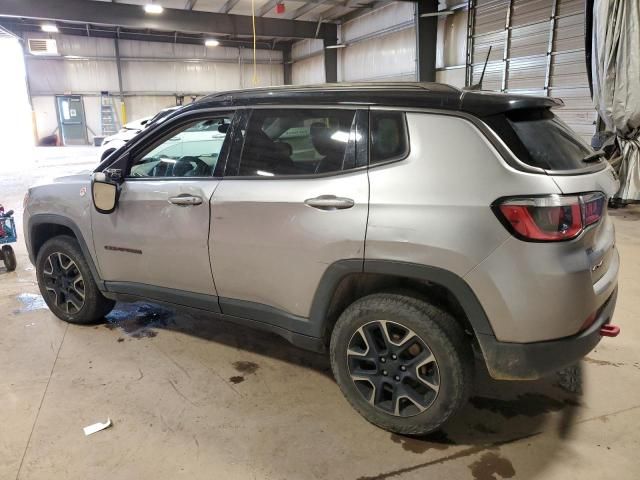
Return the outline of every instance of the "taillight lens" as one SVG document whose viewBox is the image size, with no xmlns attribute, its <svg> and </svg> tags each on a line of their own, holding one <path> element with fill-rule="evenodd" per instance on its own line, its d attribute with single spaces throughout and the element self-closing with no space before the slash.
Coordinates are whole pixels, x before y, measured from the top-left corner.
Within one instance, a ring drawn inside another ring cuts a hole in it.
<svg viewBox="0 0 640 480">
<path fill-rule="evenodd" d="M 559 195 L 552 195 L 541 197 L 519 198 L 510 198 L 500 201 L 494 206 L 494 210 L 499 218 L 512 233 L 523 240 L 534 241 L 556 241 L 569 240 L 576 237 L 588 226 L 598 222 L 603 214 L 606 199 L 602 193 L 587 193 L 589 194 L 567 196 Z"/>
</svg>

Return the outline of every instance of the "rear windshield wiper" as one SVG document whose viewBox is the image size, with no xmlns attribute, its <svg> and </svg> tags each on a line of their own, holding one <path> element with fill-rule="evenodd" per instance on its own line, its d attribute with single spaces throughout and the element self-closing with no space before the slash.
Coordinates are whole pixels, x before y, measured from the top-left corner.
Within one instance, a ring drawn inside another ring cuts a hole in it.
<svg viewBox="0 0 640 480">
<path fill-rule="evenodd" d="M 586 163 L 592 163 L 598 161 L 600 158 L 605 156 L 606 154 L 603 150 L 599 150 L 583 158 L 582 161 Z"/>
</svg>

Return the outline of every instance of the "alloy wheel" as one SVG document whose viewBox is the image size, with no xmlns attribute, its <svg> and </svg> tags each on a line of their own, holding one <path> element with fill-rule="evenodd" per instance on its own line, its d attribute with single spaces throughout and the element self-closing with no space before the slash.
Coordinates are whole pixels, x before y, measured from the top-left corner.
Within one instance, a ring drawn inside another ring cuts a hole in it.
<svg viewBox="0 0 640 480">
<path fill-rule="evenodd" d="M 45 289 L 57 307 L 69 314 L 74 314 L 79 312 L 83 307 L 85 300 L 85 286 L 83 277 L 76 263 L 69 257 L 63 253 L 55 252 L 48 256 L 44 263 L 43 276 Z"/>
<path fill-rule="evenodd" d="M 347 352 L 347 360 L 350 376 L 357 389 L 367 402 L 388 414 L 401 417 L 410 417 L 421 413 L 428 409 L 437 397 L 440 386 L 440 376 L 436 359 L 425 341 L 410 329 L 398 323 L 384 320 L 376 320 L 368 323 L 359 328 L 352 336 L 349 342 Z"/>
</svg>

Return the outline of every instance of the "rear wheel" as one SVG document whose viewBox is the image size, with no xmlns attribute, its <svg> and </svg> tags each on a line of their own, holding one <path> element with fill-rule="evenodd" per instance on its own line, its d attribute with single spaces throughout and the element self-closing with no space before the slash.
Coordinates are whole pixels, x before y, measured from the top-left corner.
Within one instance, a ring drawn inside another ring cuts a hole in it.
<svg viewBox="0 0 640 480">
<path fill-rule="evenodd" d="M 472 381 L 472 354 L 469 342 L 453 317 L 439 308 L 409 296 L 394 294 L 374 294 L 355 301 L 339 318 L 332 335 L 331 344 L 331 364 L 337 382 L 348 401 L 368 421 L 384 429 L 400 434 L 419 435 L 435 431 L 463 405 L 467 398 Z"/>
<path fill-rule="evenodd" d="M 4 263 L 6 270 L 10 272 L 15 270 L 17 266 L 17 262 L 15 254 L 12 247 L 9 245 L 3 245 L 1 250 Z"/>
<path fill-rule="evenodd" d="M 52 312 L 58 317 L 68 322 L 82 324 L 95 322 L 103 318 L 113 307 L 115 302 L 104 297 L 98 289 L 94 281 L 89 267 L 76 240 L 68 236 L 58 236 L 47 241 L 41 248 L 37 255 L 36 268 L 38 283 L 42 296 Z"/>
</svg>

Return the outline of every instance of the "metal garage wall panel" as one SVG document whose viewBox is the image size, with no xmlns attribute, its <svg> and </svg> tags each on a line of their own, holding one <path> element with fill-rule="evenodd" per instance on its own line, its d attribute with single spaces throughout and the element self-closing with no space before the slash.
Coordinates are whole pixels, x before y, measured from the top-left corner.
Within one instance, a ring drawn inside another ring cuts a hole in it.
<svg viewBox="0 0 640 480">
<path fill-rule="evenodd" d="M 506 20 L 506 16 L 509 5 L 509 0 L 477 0 L 476 5 L 475 30 L 474 35 L 482 35 L 491 32 L 504 31 Z"/>
<path fill-rule="evenodd" d="M 246 59 L 253 59 L 253 49 L 244 48 L 222 47 L 208 48 L 203 45 L 196 45 L 156 42 L 120 40 L 120 55 L 125 58 L 138 57 L 148 58 L 181 59 L 199 59 L 233 61 L 237 61 L 239 55 Z M 282 62 L 282 51 L 258 49 L 256 52 L 256 57 L 258 61 L 267 60 Z"/>
<path fill-rule="evenodd" d="M 368 14 L 362 15 L 341 25 L 341 42 L 348 43 L 354 39 L 395 27 L 395 26 L 414 21 L 414 6 L 413 2 L 394 2 L 382 8 L 375 10 Z"/>
<path fill-rule="evenodd" d="M 483 82 L 483 90 L 500 91 L 503 72 L 503 61 L 491 62 L 487 64 Z M 473 79 L 472 84 L 478 84 L 483 68 L 483 64 L 477 64 L 472 67 Z"/>
<path fill-rule="evenodd" d="M 489 62 L 496 60 L 502 60 L 505 40 L 504 30 L 499 32 L 495 32 L 491 34 L 474 37 L 474 46 L 472 59 L 472 63 L 476 64 L 479 63 L 483 63 L 486 59 L 487 53 L 490 46 L 492 47 L 491 54 L 489 58 Z"/>
<path fill-rule="evenodd" d="M 535 23 L 544 22 L 548 22 L 551 15 L 553 0 L 514 0 L 512 8 L 512 16 L 511 25 L 514 27 Z"/>
<path fill-rule="evenodd" d="M 339 51 L 339 62 L 342 81 L 391 80 L 415 80 L 415 65 L 416 51 L 415 28 L 409 28 L 404 30 L 379 37 L 375 37 L 366 41 L 355 43 Z"/>
<path fill-rule="evenodd" d="M 325 81 L 324 55 L 316 55 L 294 62 L 292 70 L 292 83 L 296 85 L 313 84 L 324 83 Z"/>
<path fill-rule="evenodd" d="M 33 95 L 48 94 L 60 94 L 66 92 L 80 93 L 87 92 L 97 92 L 104 90 L 118 91 L 118 79 L 115 61 L 81 60 L 37 59 L 26 56 L 25 61 L 27 74 L 30 84 L 30 90 Z"/>
<path fill-rule="evenodd" d="M 436 55 L 436 68 L 441 68 L 451 66 L 457 66 L 464 65 L 466 60 L 466 46 L 468 11 L 465 9 L 458 9 L 453 14 L 442 17 L 438 20 L 438 29 Z"/>
<path fill-rule="evenodd" d="M 174 96 L 134 96 L 132 97 L 126 97 L 125 100 L 126 109 L 128 118 L 131 120 L 137 119 L 153 115 L 162 109 L 176 105 L 176 100 Z M 186 98 L 185 101 L 189 101 Z"/>
<path fill-rule="evenodd" d="M 115 45 L 112 39 L 56 34 L 50 34 L 34 32 L 26 34 L 24 38 L 43 38 L 45 39 L 52 38 L 56 40 L 58 51 L 60 55 L 64 55 L 88 57 L 115 57 Z"/>
<path fill-rule="evenodd" d="M 584 43 L 584 0 L 558 0 L 554 33 L 553 52 L 550 63 L 549 94 L 563 99 L 566 107 L 557 111 L 558 115 L 582 136 L 584 140 L 590 143 L 591 138 L 595 132 L 597 116 L 591 100 L 586 69 Z"/>
<path fill-rule="evenodd" d="M 512 93 L 526 93 L 521 90 L 527 90 L 541 92 L 545 96 L 544 89 L 547 60 L 546 56 L 511 58 L 508 65 L 508 72 L 507 83 L 508 91 Z"/>
<path fill-rule="evenodd" d="M 308 57 L 317 53 L 324 53 L 324 43 L 322 39 L 305 39 L 300 41 L 296 42 L 292 45 L 291 54 L 292 58 L 294 61 L 298 59 Z"/>
<path fill-rule="evenodd" d="M 547 22 L 537 23 L 520 27 L 515 27 L 511 30 L 509 56 L 511 58 L 523 57 L 535 55 L 539 55 L 546 56 L 548 50 L 550 29 L 550 24 L 548 20 Z"/>
</svg>

